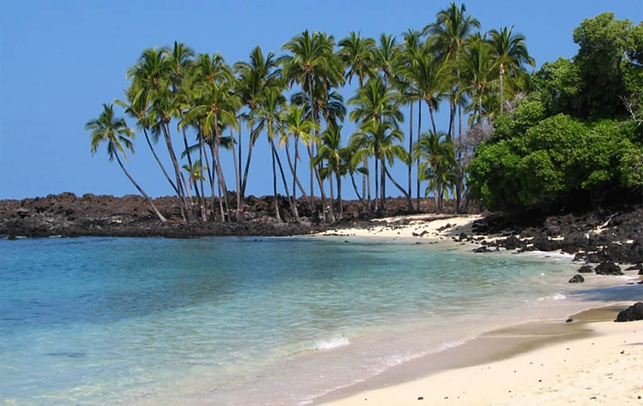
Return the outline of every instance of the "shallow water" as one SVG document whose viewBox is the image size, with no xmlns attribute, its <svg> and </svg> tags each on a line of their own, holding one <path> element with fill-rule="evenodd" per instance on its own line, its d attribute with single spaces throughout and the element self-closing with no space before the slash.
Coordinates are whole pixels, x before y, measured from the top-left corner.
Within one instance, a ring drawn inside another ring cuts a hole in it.
<svg viewBox="0 0 643 406">
<path fill-rule="evenodd" d="M 494 327 L 542 317 L 562 317 L 585 306 L 567 282 L 574 267 L 567 259 L 504 254 L 477 255 L 462 251 L 446 251 L 444 245 L 417 244 L 409 240 L 392 241 L 333 238 L 247 238 L 226 237 L 193 240 L 106 238 L 0 240 L 0 398 L 7 404 L 30 405 L 67 405 L 77 403 L 92 405 L 227 405 L 250 404 L 283 405 L 302 404 L 330 390 L 360 381 L 401 362 L 456 345 Z"/>
</svg>

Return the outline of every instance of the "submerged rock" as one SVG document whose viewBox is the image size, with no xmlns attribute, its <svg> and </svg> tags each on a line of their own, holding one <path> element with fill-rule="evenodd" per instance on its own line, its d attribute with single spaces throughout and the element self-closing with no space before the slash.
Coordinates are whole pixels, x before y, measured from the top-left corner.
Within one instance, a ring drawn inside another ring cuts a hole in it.
<svg viewBox="0 0 643 406">
<path fill-rule="evenodd" d="M 643 302 L 637 302 L 632 306 L 618 313 L 618 315 L 615 321 L 618 322 L 625 322 L 630 321 L 643 320 Z"/>
<path fill-rule="evenodd" d="M 569 281 L 569 283 L 582 283 L 586 280 L 579 274 L 575 274 Z"/>
<path fill-rule="evenodd" d="M 620 266 L 619 266 L 612 262 L 604 262 L 600 264 L 595 268 L 595 273 L 599 275 L 623 275 L 623 272 L 621 270 Z"/>
</svg>

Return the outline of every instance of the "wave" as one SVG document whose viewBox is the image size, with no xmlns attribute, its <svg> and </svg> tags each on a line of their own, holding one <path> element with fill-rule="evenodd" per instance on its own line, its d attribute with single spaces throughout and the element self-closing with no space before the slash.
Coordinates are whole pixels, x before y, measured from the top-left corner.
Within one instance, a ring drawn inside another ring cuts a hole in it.
<svg viewBox="0 0 643 406">
<path fill-rule="evenodd" d="M 320 351 L 329 350 L 345 346 L 350 345 L 350 340 L 344 336 L 339 337 L 335 337 L 327 340 L 318 340 L 313 343 L 312 348 L 315 351 Z"/>
<path fill-rule="evenodd" d="M 565 300 L 566 298 L 566 296 L 560 293 L 557 293 L 551 296 L 547 296 L 541 297 L 537 299 L 538 302 L 551 301 Z"/>
</svg>

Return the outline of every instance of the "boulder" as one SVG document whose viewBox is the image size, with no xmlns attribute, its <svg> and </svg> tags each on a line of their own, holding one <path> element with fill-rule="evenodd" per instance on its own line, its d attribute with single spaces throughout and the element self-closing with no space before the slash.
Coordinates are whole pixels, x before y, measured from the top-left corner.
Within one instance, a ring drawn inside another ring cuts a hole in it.
<svg viewBox="0 0 643 406">
<path fill-rule="evenodd" d="M 643 264 L 639 263 L 624 269 L 627 271 L 635 270 L 639 270 L 639 271 L 643 270 Z"/>
<path fill-rule="evenodd" d="M 595 273 L 599 275 L 623 275 L 623 272 L 621 270 L 620 266 L 616 265 L 615 263 L 606 261 L 598 265 L 595 269 Z"/>
<path fill-rule="evenodd" d="M 484 245 L 480 247 L 473 250 L 474 253 L 484 253 L 488 251 L 487 248 L 488 247 Z"/>
<path fill-rule="evenodd" d="M 593 273 L 594 271 L 592 267 L 593 266 L 587 265 L 583 265 L 585 266 L 580 267 L 577 272 L 580 273 Z"/>
<path fill-rule="evenodd" d="M 567 282 L 572 283 L 582 283 L 585 281 L 583 277 L 579 274 L 576 274 Z"/>
<path fill-rule="evenodd" d="M 459 236 L 459 240 L 460 242 L 467 239 L 467 234 L 463 232 L 461 232 Z"/>
<path fill-rule="evenodd" d="M 517 248 L 522 248 L 524 244 L 523 243 L 520 239 L 515 236 L 512 235 L 504 240 L 501 244 L 504 247 L 508 250 L 513 250 Z"/>
<path fill-rule="evenodd" d="M 637 302 L 632 306 L 618 313 L 618 315 L 615 321 L 618 322 L 625 322 L 630 321 L 643 320 L 643 302 Z"/>
</svg>

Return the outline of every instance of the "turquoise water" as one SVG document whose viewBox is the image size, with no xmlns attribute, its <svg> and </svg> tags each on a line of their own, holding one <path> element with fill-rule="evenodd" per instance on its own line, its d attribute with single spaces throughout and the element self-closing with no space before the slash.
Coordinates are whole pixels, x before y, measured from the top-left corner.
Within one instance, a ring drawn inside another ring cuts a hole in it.
<svg viewBox="0 0 643 406">
<path fill-rule="evenodd" d="M 576 303 L 569 299 L 570 286 L 566 282 L 571 274 L 569 259 L 550 259 L 504 254 L 474 255 L 448 246 L 409 242 L 329 238 L 240 238 L 229 237 L 192 240 L 104 238 L 0 240 L 0 397 L 6 405 L 165 405 L 301 404 L 327 391 L 359 381 L 406 360 L 455 345 L 497 325 L 546 316 L 563 317 Z"/>
</svg>

